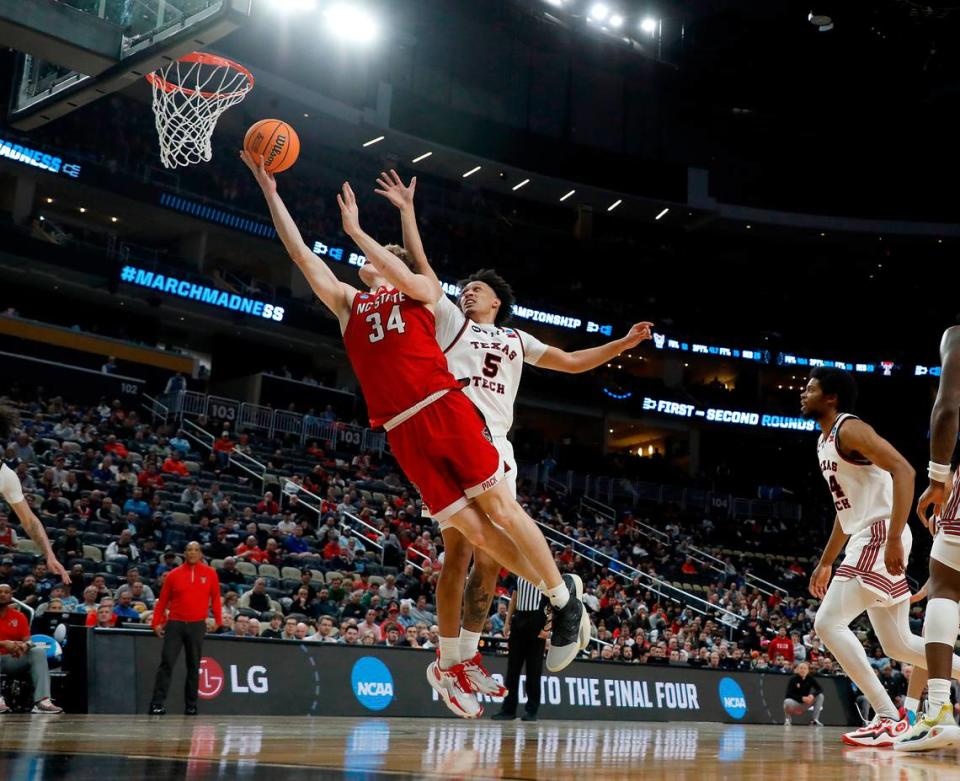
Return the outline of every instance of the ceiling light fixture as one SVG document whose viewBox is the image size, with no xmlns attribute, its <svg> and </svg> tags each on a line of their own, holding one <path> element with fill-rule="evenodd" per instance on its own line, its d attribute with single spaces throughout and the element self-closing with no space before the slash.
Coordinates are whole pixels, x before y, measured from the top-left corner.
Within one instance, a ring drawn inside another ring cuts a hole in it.
<svg viewBox="0 0 960 781">
<path fill-rule="evenodd" d="M 461 178 L 466 178 L 481 170 L 481 166 L 477 165 L 472 169 L 463 174 Z"/>
<path fill-rule="evenodd" d="M 655 220 L 659 221 L 661 219 L 669 212 L 669 207 L 665 207 L 655 218 Z"/>
<path fill-rule="evenodd" d="M 618 207 L 622 203 L 622 199 L 618 199 L 608 207 L 607 212 L 611 212 Z"/>
<path fill-rule="evenodd" d="M 640 24 L 640 29 L 645 33 L 651 35 L 656 32 L 658 25 L 658 21 L 652 17 L 645 17 Z"/>
<path fill-rule="evenodd" d="M 361 145 L 365 148 L 371 146 L 384 140 L 386 136 L 382 135 L 369 140 Z"/>
<path fill-rule="evenodd" d="M 520 189 L 526 185 L 530 182 L 529 178 L 523 180 L 513 187 L 512 188 L 513 191 L 516 191 Z"/>
<path fill-rule="evenodd" d="M 417 163 L 429 157 L 434 153 L 431 152 L 427 152 L 413 159 L 411 163 Z"/>
<path fill-rule="evenodd" d="M 560 198 L 560 202 L 563 202 L 575 194 L 576 190 L 572 189 L 563 196 Z"/>
</svg>

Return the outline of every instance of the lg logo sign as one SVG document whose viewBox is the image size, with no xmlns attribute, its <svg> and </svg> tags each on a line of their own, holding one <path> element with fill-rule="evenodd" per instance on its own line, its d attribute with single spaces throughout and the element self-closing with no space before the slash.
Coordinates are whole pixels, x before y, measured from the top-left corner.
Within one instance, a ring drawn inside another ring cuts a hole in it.
<svg viewBox="0 0 960 781">
<path fill-rule="evenodd" d="M 268 693 L 269 687 L 266 668 L 257 664 L 247 669 L 245 676 L 242 676 L 237 665 L 230 665 L 230 692 L 236 694 L 254 694 L 259 695 Z M 213 699 L 220 695 L 224 688 L 226 680 L 226 676 L 223 669 L 217 661 L 210 657 L 202 657 L 199 672 L 199 696 L 203 699 Z"/>
</svg>

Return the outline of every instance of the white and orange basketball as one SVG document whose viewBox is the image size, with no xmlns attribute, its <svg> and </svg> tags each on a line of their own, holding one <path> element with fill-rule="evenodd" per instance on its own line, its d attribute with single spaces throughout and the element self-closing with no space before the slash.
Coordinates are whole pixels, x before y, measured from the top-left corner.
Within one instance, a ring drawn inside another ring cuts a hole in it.
<svg viewBox="0 0 960 781">
<path fill-rule="evenodd" d="M 271 173 L 277 173 L 287 170 L 295 163 L 300 151 L 300 142 L 297 133 L 289 124 L 277 119 L 265 119 L 257 122 L 249 128 L 244 137 L 243 147 L 250 154 L 263 157 L 265 170 Z"/>
</svg>

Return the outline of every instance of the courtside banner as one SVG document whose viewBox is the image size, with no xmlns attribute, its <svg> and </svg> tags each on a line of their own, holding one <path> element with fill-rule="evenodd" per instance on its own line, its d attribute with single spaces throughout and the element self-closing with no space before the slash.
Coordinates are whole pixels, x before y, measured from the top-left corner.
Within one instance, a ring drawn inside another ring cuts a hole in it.
<svg viewBox="0 0 960 781">
<path fill-rule="evenodd" d="M 200 712 L 209 714 L 362 716 L 454 718 L 427 683 L 425 672 L 435 653 L 429 651 L 208 636 L 204 643 L 200 675 Z M 782 705 L 789 676 L 715 671 L 677 667 L 588 662 L 576 662 L 559 674 L 545 674 L 542 684 L 541 718 L 578 720 L 701 721 L 762 724 L 783 722 Z M 122 630 L 96 630 L 90 636 L 88 654 L 88 704 L 90 713 L 144 713 L 148 709 L 162 642 L 149 632 Z M 850 686 L 846 678 L 820 678 L 826 701 L 821 720 L 830 725 L 850 725 Z M 167 708 L 172 714 L 182 710 L 183 665 L 174 672 Z M 506 657 L 484 657 L 489 670 L 500 680 L 506 673 Z M 499 709 L 499 698 L 483 698 L 488 714 Z M 526 701 L 521 678 L 520 702 Z M 795 717 L 796 723 L 806 723 L 807 717 Z"/>
</svg>

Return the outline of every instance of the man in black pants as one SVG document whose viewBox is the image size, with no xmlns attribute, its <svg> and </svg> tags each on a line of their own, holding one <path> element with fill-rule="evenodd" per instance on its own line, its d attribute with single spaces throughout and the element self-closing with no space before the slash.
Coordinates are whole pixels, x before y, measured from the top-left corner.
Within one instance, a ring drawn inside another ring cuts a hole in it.
<svg viewBox="0 0 960 781">
<path fill-rule="evenodd" d="M 526 665 L 526 689 L 527 699 L 522 721 L 536 721 L 541 698 L 541 678 L 544 660 L 545 641 L 548 634 L 545 610 L 546 605 L 539 590 L 526 580 L 518 577 L 516 586 L 512 594 L 505 622 L 504 633 L 508 640 L 508 670 L 505 685 L 509 692 L 504 700 L 500 711 L 491 717 L 495 720 L 512 720 L 516 717 L 521 669 Z"/>
<path fill-rule="evenodd" d="M 185 715 L 197 715 L 197 708 L 200 664 L 207 617 L 210 611 L 218 629 L 222 623 L 222 614 L 219 579 L 215 570 L 203 562 L 200 542 L 191 542 L 186 546 L 184 563 L 167 574 L 153 614 L 152 625 L 155 633 L 164 640 L 161 662 L 156 676 L 149 714 L 162 715 L 166 713 L 165 704 L 173 668 L 183 649 L 185 655 L 186 673 L 184 696 Z"/>
</svg>

